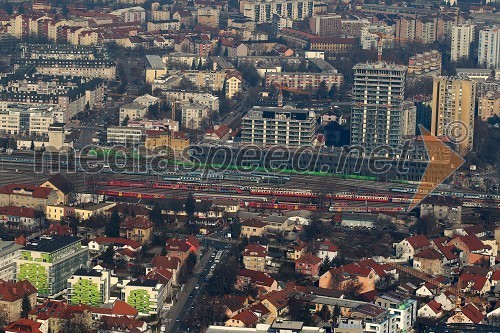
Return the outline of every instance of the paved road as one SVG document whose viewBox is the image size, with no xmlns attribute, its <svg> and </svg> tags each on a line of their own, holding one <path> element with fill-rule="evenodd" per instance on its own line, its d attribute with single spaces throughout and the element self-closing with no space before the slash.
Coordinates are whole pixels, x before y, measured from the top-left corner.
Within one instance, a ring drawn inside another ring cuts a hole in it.
<svg viewBox="0 0 500 333">
<path fill-rule="evenodd" d="M 169 333 L 177 332 L 180 326 L 180 321 L 183 320 L 194 300 L 198 296 L 200 289 L 196 290 L 194 289 L 196 284 L 200 285 L 204 282 L 201 277 L 204 270 L 210 260 L 213 249 L 208 249 L 204 254 L 195 269 L 194 275 L 188 281 L 184 286 L 184 288 L 178 295 L 177 301 L 170 310 L 162 313 L 162 318 L 163 324 L 166 324 L 166 332 L 171 332 Z"/>
</svg>

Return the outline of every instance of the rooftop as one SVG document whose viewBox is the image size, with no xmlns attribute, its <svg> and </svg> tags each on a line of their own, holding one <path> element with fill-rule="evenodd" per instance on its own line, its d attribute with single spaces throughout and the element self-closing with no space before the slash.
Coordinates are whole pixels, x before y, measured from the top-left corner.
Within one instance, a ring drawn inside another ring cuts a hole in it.
<svg viewBox="0 0 500 333">
<path fill-rule="evenodd" d="M 62 236 L 58 235 L 51 236 L 42 236 L 38 238 L 33 239 L 28 242 L 25 248 L 27 250 L 34 251 L 51 253 L 59 250 L 68 246 L 76 243 L 80 243 L 81 238 L 73 236 L 65 235 Z"/>
</svg>

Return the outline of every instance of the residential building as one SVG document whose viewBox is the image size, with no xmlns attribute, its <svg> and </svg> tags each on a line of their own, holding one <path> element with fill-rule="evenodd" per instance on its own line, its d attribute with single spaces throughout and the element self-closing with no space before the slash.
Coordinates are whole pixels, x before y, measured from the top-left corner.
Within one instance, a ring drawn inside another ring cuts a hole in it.
<svg viewBox="0 0 500 333">
<path fill-rule="evenodd" d="M 14 241 L 8 241 L 0 240 L 0 280 L 5 281 L 13 281 L 15 278 L 15 260 L 19 258 L 21 254 L 22 245 L 18 244 Z"/>
<path fill-rule="evenodd" d="M 8 323 L 19 319 L 23 308 L 23 299 L 25 296 L 29 299 L 30 306 L 36 306 L 37 290 L 30 282 L 26 280 L 15 282 L 9 282 L 4 280 L 0 280 L 0 307 L 2 312 L 3 320 Z"/>
<path fill-rule="evenodd" d="M 200 244 L 196 237 L 192 236 L 189 236 L 185 239 L 173 238 L 167 239 L 165 249 L 167 257 L 175 257 L 180 259 L 181 265 L 186 260 L 190 253 L 197 255 L 198 253 Z"/>
<path fill-rule="evenodd" d="M 478 325 L 484 323 L 485 316 L 482 312 L 477 306 L 472 303 L 469 303 L 459 309 L 451 316 L 446 320 L 446 324 L 473 324 Z"/>
<path fill-rule="evenodd" d="M 265 79 L 266 87 L 271 88 L 276 84 L 282 85 L 288 88 L 304 90 L 315 92 L 323 81 L 329 90 L 332 85 L 340 86 L 343 81 L 343 75 L 339 73 L 338 74 L 336 68 L 333 73 L 319 73 L 297 72 L 265 72 Z"/>
<path fill-rule="evenodd" d="M 456 62 L 462 59 L 469 59 L 470 53 L 471 44 L 474 40 L 474 35 L 475 25 L 471 24 L 461 24 L 453 27 L 451 31 L 451 61 Z"/>
<path fill-rule="evenodd" d="M 316 255 L 323 260 L 327 260 L 331 261 L 336 258 L 338 254 L 338 247 L 331 242 L 332 241 L 326 240 L 321 243 L 320 243 L 318 251 Z"/>
<path fill-rule="evenodd" d="M 311 146 L 314 138 L 316 117 L 313 111 L 286 106 L 282 108 L 276 107 L 263 107 L 255 106 L 243 117 L 242 124 L 242 141 L 248 143 L 263 145 L 300 146 Z"/>
<path fill-rule="evenodd" d="M 475 95 L 475 82 L 469 78 L 446 77 L 436 77 L 433 83 L 432 116 L 430 133 L 435 136 L 451 136 L 455 142 L 455 148 L 458 153 L 463 156 L 469 152 L 473 147 L 474 127 Z"/>
<path fill-rule="evenodd" d="M 219 111 L 219 99 L 217 96 L 203 92 L 190 91 L 180 90 L 162 90 L 161 95 L 165 97 L 168 101 L 175 102 L 177 101 L 181 103 L 186 102 L 193 100 L 200 104 L 209 106 L 212 111 Z"/>
<path fill-rule="evenodd" d="M 43 332 L 59 332 L 63 330 L 69 322 L 79 322 L 87 326 L 92 325 L 92 312 L 90 307 L 85 305 L 80 305 L 74 306 L 68 304 L 64 301 L 52 299 L 48 299 L 42 304 L 35 306 L 28 314 L 28 318 L 42 325 Z"/>
<path fill-rule="evenodd" d="M 319 257 L 316 256 L 311 253 L 306 253 L 295 261 L 295 272 L 301 274 L 308 276 L 315 277 L 319 276 L 319 267 L 322 261 Z"/>
<path fill-rule="evenodd" d="M 109 299 L 111 286 L 110 277 L 110 272 L 103 268 L 91 269 L 79 268 L 67 279 L 67 300 L 70 305 L 78 305 L 83 304 L 91 306 L 98 306 L 102 304 L 108 303 Z"/>
<path fill-rule="evenodd" d="M 88 248 L 81 245 L 81 239 L 73 236 L 42 236 L 39 238 L 31 239 L 21 251 L 21 257 L 15 260 L 16 264 L 16 281 L 29 280 L 37 289 L 39 295 L 44 296 L 56 295 L 67 288 L 67 279 L 79 268 L 87 266 L 89 258 Z"/>
<path fill-rule="evenodd" d="M 442 54 L 437 50 L 433 50 L 418 54 L 409 58 L 408 70 L 407 72 L 408 76 L 420 77 L 421 76 L 430 76 L 432 77 L 441 76 L 442 68 Z"/>
<path fill-rule="evenodd" d="M 3 329 L 5 329 L 5 333 L 44 333 L 41 329 L 42 324 L 29 319 L 23 318 L 20 319 L 9 324 Z"/>
<path fill-rule="evenodd" d="M 124 124 L 125 119 L 130 120 L 135 120 L 145 118 L 147 114 L 148 108 L 147 106 L 139 104 L 140 103 L 132 103 L 121 106 L 119 112 L 119 123 L 120 125 Z"/>
<path fill-rule="evenodd" d="M 56 106 L 37 106 L 26 104 L 9 104 L 6 108 L 6 110 L 0 111 L 0 133 L 11 135 L 40 136 L 47 135 L 49 126 L 56 122 L 60 122 L 64 121 L 64 113 Z"/>
<path fill-rule="evenodd" d="M 268 293 L 274 291 L 279 290 L 278 283 L 276 280 L 264 272 L 246 269 L 243 269 L 238 273 L 236 283 L 236 287 L 240 290 L 247 290 L 247 286 L 252 286 L 257 288 L 264 293 Z"/>
<path fill-rule="evenodd" d="M 389 64 L 384 62 L 375 63 L 360 63 L 354 66 L 353 106 L 351 113 L 351 145 L 357 145 L 362 146 L 367 154 L 373 152 L 379 155 L 388 155 L 387 148 L 379 152 L 372 151 L 382 146 L 395 148 L 401 143 L 402 131 L 401 121 L 402 111 L 402 104 L 404 100 L 404 91 L 407 66 Z"/>
<path fill-rule="evenodd" d="M 159 56 L 155 55 L 146 55 L 146 77 L 145 79 L 147 84 L 152 84 L 154 80 L 163 76 L 167 74 L 167 68 L 163 58 Z M 151 22 L 147 24 L 149 25 Z"/>
<path fill-rule="evenodd" d="M 109 14 L 117 16 L 122 18 L 123 22 L 136 22 L 142 24 L 144 24 L 146 20 L 146 11 L 144 8 L 138 6 L 132 7 L 131 7 L 114 10 Z"/>
<path fill-rule="evenodd" d="M 300 333 L 324 333 L 327 331 L 323 328 L 306 326 L 305 327 L 303 322 L 291 321 L 275 320 L 271 325 L 267 324 L 256 324 L 256 328 L 249 328 L 239 329 L 234 327 L 228 326 L 218 326 L 210 325 L 205 333 L 220 333 L 224 332 L 233 333 L 238 332 L 255 333 L 266 332 L 285 333 L 289 332 Z"/>
<path fill-rule="evenodd" d="M 417 300 L 411 298 L 401 293 L 393 291 L 377 296 L 374 303 L 388 310 L 394 317 L 398 331 L 411 331 L 414 325 L 417 318 Z"/>
<path fill-rule="evenodd" d="M 158 280 L 141 278 L 133 281 L 124 281 L 124 285 L 121 291 L 121 299 L 126 301 L 130 305 L 136 309 L 141 315 L 151 315 L 153 314 L 158 315 L 163 306 L 167 295 L 165 285 L 161 284 Z"/>
<path fill-rule="evenodd" d="M 43 187 L 47 187 L 52 189 L 56 192 L 58 199 L 56 204 L 63 205 L 68 204 L 70 199 L 70 195 L 73 189 L 73 184 L 66 179 L 66 178 L 59 173 L 50 178 L 39 186 Z"/>
<path fill-rule="evenodd" d="M 185 128 L 192 129 L 202 129 L 202 121 L 207 120 L 211 112 L 211 110 L 209 106 L 201 104 L 195 102 L 191 103 L 186 102 L 181 105 L 181 123 Z"/>
<path fill-rule="evenodd" d="M 444 255 L 438 251 L 432 248 L 428 248 L 419 252 L 414 255 L 413 262 L 413 268 L 420 270 L 428 274 L 435 275 L 440 275 L 444 273 Z"/>
<path fill-rule="evenodd" d="M 261 220 L 250 218 L 252 219 L 246 219 L 241 222 L 241 229 L 240 238 L 247 237 L 245 238 L 250 238 L 251 236 L 255 236 L 259 237 L 263 235 L 267 227 L 267 223 L 260 221 Z"/>
<path fill-rule="evenodd" d="M 29 207 L 38 210 L 45 211 L 47 206 L 55 204 L 57 201 L 57 193 L 53 190 L 49 188 L 20 184 L 9 184 L 0 188 L 0 206 L 8 206 Z"/>
<path fill-rule="evenodd" d="M 363 27 L 369 25 L 370 23 L 371 22 L 366 19 L 346 19 L 342 18 L 341 21 L 341 36 L 359 38 L 361 37 L 361 32 Z"/>
<path fill-rule="evenodd" d="M 417 313 L 418 317 L 425 318 L 429 318 L 434 320 L 438 319 L 442 317 L 444 313 L 443 310 L 442 305 L 435 300 L 434 299 L 429 302 L 420 308 Z"/>
<path fill-rule="evenodd" d="M 315 34 L 322 37 L 327 36 L 339 36 L 342 31 L 341 16 L 334 14 L 328 14 L 324 15 L 316 15 L 311 17 L 309 23 L 310 30 Z"/>
<path fill-rule="evenodd" d="M 314 36 L 308 39 L 310 44 L 309 50 L 320 51 L 324 51 L 326 53 L 331 55 L 337 53 L 348 53 L 354 46 L 358 44 L 358 40 L 356 38 L 346 37 L 348 38 L 332 37 L 318 37 Z"/>
<path fill-rule="evenodd" d="M 438 223 L 456 224 L 460 224 L 462 220 L 462 204 L 459 200 L 450 197 L 442 196 L 427 196 L 421 203 L 420 218 L 425 216 L 432 215 L 436 218 Z"/>
<path fill-rule="evenodd" d="M 165 131 L 156 131 L 146 130 L 145 147 L 150 150 L 161 149 L 171 149 L 175 152 L 179 152 L 182 151 L 190 145 L 190 137 L 188 133 L 176 131 L 177 132 Z"/>
<path fill-rule="evenodd" d="M 265 272 L 267 250 L 265 247 L 255 244 L 248 244 L 243 251 L 243 263 L 245 268 L 249 270 Z"/>
<path fill-rule="evenodd" d="M 478 49 L 478 62 L 479 66 L 489 69 L 500 69 L 500 26 L 493 26 L 480 30 L 479 34 Z"/>
<path fill-rule="evenodd" d="M 425 249 L 430 248 L 431 244 L 427 238 L 423 235 L 417 235 L 406 238 L 396 245 L 396 257 L 408 260 L 413 258 L 416 253 Z"/>
<path fill-rule="evenodd" d="M 112 126 L 107 128 L 107 142 L 110 144 L 120 144 L 126 146 L 134 146 L 141 143 L 145 143 L 145 132 L 144 128 L 117 126 Z"/>
<path fill-rule="evenodd" d="M 134 240 L 142 244 L 148 244 L 152 241 L 153 237 L 153 228 L 154 224 L 146 217 L 128 217 L 121 223 L 120 230 L 121 237 Z"/>
<path fill-rule="evenodd" d="M 271 23 L 273 14 L 275 14 L 295 20 L 303 20 L 314 15 L 314 2 L 310 0 L 280 0 L 267 3 L 259 0 L 244 0 L 240 2 L 240 13 L 256 22 L 263 23 Z"/>
<path fill-rule="evenodd" d="M 394 48 L 394 38 L 390 38 L 389 36 L 394 36 L 395 32 L 395 26 L 388 25 L 384 22 L 379 22 L 363 26 L 361 29 L 361 33 L 360 42 L 363 49 L 368 50 L 377 50 L 379 43 L 382 43 L 382 49 Z M 385 37 L 379 37 L 380 34 Z"/>
<path fill-rule="evenodd" d="M 354 330 L 362 332 L 385 333 L 394 333 L 398 332 L 395 316 L 390 313 L 387 309 L 372 304 L 366 303 L 355 307 L 350 310 L 347 315 L 341 316 L 338 323 L 338 332 L 351 332 Z"/>
<path fill-rule="evenodd" d="M 204 7 L 206 8 L 198 8 L 197 11 L 197 17 L 198 25 L 213 28 L 219 28 L 219 23 L 220 11 L 219 9 Z"/>
<path fill-rule="evenodd" d="M 482 121 L 486 121 L 495 115 L 500 116 L 500 91 L 489 91 L 482 96 L 478 97 L 478 114 Z"/>
</svg>

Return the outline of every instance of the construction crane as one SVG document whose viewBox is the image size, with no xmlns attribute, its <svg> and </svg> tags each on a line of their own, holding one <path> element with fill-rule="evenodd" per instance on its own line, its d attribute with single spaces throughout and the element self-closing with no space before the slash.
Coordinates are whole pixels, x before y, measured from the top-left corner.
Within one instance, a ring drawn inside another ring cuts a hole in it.
<svg viewBox="0 0 500 333">
<path fill-rule="evenodd" d="M 279 95 L 278 96 L 278 106 L 281 107 L 283 106 L 283 90 L 292 93 L 302 95 L 306 95 L 310 97 L 311 96 L 311 92 L 309 91 L 292 88 L 275 82 L 273 84 L 278 90 Z"/>
<path fill-rule="evenodd" d="M 378 36 L 377 43 L 377 50 L 378 60 L 379 62 L 382 61 L 383 44 L 383 40 L 386 39 L 392 39 L 400 41 L 407 41 L 408 39 L 401 37 L 397 37 L 379 32 L 376 31 L 371 33 L 377 36 Z"/>
</svg>

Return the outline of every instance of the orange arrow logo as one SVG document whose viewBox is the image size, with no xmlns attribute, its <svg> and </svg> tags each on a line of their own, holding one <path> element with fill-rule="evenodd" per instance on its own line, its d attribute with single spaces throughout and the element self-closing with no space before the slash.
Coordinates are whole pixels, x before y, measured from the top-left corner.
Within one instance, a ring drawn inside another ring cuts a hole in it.
<svg viewBox="0 0 500 333">
<path fill-rule="evenodd" d="M 426 197 L 461 166 L 464 162 L 464 159 L 457 153 L 429 131 L 421 125 L 419 125 L 429 160 L 424 174 L 419 183 L 417 190 L 409 207 L 409 212 L 413 209 Z"/>
</svg>

